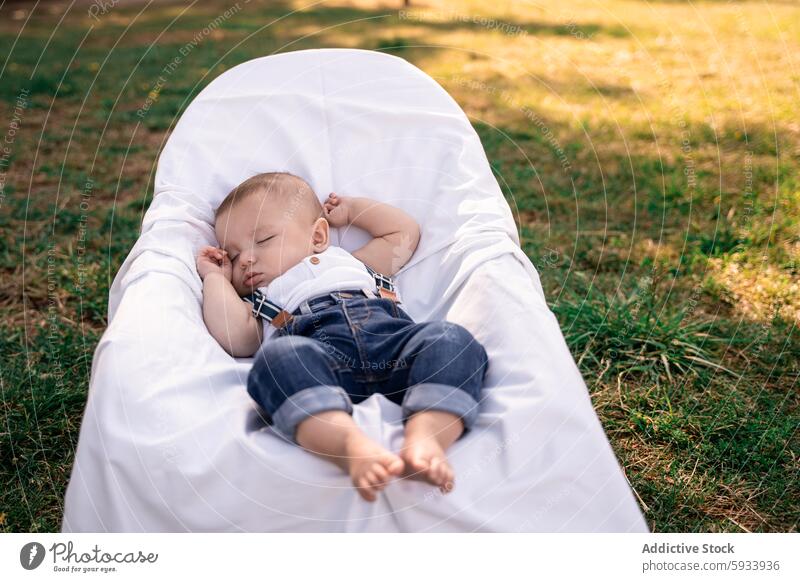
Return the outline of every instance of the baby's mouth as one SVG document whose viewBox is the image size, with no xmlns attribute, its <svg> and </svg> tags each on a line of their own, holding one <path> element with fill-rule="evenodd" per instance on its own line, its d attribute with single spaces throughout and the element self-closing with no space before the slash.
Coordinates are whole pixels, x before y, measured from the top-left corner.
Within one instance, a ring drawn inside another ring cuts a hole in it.
<svg viewBox="0 0 800 582">
<path fill-rule="evenodd" d="M 259 273 L 253 273 L 253 274 L 246 276 L 243 282 L 244 285 L 249 286 L 253 286 L 261 280 L 262 275 Z"/>
</svg>

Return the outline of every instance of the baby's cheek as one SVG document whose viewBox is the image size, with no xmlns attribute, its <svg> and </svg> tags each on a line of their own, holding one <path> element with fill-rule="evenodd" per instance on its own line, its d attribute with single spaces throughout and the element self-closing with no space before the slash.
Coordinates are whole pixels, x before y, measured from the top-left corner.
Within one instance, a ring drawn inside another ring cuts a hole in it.
<svg viewBox="0 0 800 582">
<path fill-rule="evenodd" d="M 290 268 L 289 264 L 291 261 L 290 257 L 283 255 L 275 260 L 271 265 L 271 272 L 273 276 L 279 276 L 285 272 Z"/>
</svg>

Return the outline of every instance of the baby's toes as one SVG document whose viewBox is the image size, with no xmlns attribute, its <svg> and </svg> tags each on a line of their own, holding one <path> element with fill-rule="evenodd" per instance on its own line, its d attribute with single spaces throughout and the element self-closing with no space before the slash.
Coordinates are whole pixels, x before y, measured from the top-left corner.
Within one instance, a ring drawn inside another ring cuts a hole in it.
<svg viewBox="0 0 800 582">
<path fill-rule="evenodd" d="M 374 489 L 378 481 L 377 477 L 373 470 L 368 470 L 364 475 L 366 486 L 370 488 L 370 489 Z"/>
<path fill-rule="evenodd" d="M 454 473 L 451 467 L 447 464 L 445 471 L 445 475 L 443 481 L 443 483 L 440 488 L 443 493 L 447 493 L 451 491 L 454 487 Z"/>
<path fill-rule="evenodd" d="M 446 458 L 442 459 L 440 473 L 441 471 L 441 478 L 440 485 L 448 490 L 452 489 L 454 474 L 453 470 Z"/>
<path fill-rule="evenodd" d="M 381 485 L 385 485 L 389 477 L 387 470 L 381 465 L 376 463 L 372 470 L 373 475 L 374 474 L 375 478 L 373 482 Z"/>
<path fill-rule="evenodd" d="M 429 466 L 428 462 L 423 455 L 417 453 L 417 454 L 412 453 L 405 458 L 413 471 L 424 471 L 428 470 Z"/>
<path fill-rule="evenodd" d="M 405 461 L 401 457 L 394 454 L 390 454 L 381 458 L 381 469 L 387 473 L 387 478 L 400 475 L 405 467 Z"/>
<path fill-rule="evenodd" d="M 387 476 L 385 471 L 381 474 L 378 470 L 376 466 L 366 473 L 367 480 L 372 491 L 376 493 L 381 491 L 385 488 L 388 483 L 386 477 Z"/>
<path fill-rule="evenodd" d="M 365 500 L 370 501 L 375 501 L 376 496 L 373 490 L 373 487 L 369 480 L 367 476 L 362 476 L 356 480 L 355 484 L 357 489 L 359 493 Z"/>
<path fill-rule="evenodd" d="M 389 463 L 385 465 L 389 473 L 394 476 L 399 476 L 403 471 L 405 467 L 405 463 L 402 458 L 398 457 L 394 457 Z"/>
<path fill-rule="evenodd" d="M 431 459 L 430 465 L 430 469 L 429 473 L 433 482 L 437 485 L 443 485 L 445 477 L 445 467 L 446 463 L 439 457 L 435 457 Z"/>
</svg>

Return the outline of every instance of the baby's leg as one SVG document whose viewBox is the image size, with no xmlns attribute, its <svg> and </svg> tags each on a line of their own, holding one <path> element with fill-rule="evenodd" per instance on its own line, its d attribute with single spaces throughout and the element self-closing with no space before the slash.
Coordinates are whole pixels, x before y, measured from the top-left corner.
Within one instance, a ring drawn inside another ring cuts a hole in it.
<svg viewBox="0 0 800 582">
<path fill-rule="evenodd" d="M 331 356 L 320 342 L 307 337 L 290 335 L 272 339 L 264 344 L 257 353 L 253 367 L 248 377 L 248 393 L 271 416 L 275 430 L 288 440 L 337 464 L 349 473 L 361 496 L 370 501 L 375 501 L 377 492 L 386 486 L 388 480 L 402 473 L 404 466 L 402 459 L 370 440 L 355 424 L 351 416 L 353 408 L 349 396 L 340 385 Z"/>
<path fill-rule="evenodd" d="M 414 333 L 400 352 L 400 361 L 409 361 L 408 386 L 402 404 L 406 428 L 405 443 L 400 453 L 412 477 L 424 479 L 437 486 L 445 493 L 454 488 L 454 472 L 448 462 L 444 451 L 475 423 L 477 417 L 480 393 L 488 366 L 488 357 L 484 348 L 463 326 L 448 321 L 434 321 L 415 325 Z"/>
<path fill-rule="evenodd" d="M 340 410 L 328 410 L 308 417 L 297 425 L 296 439 L 299 444 L 308 450 L 336 464 L 350 474 L 352 480 L 360 495 L 367 501 L 375 501 L 377 492 L 381 491 L 392 478 L 403 474 L 404 462 L 400 457 L 390 452 L 369 438 L 361 431 L 347 412 Z"/>
</svg>

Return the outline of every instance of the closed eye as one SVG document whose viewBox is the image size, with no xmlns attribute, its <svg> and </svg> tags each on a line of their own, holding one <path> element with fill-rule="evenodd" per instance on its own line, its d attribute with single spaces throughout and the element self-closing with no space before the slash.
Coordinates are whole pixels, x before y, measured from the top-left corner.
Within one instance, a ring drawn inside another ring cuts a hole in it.
<svg viewBox="0 0 800 582">
<path fill-rule="evenodd" d="M 275 237 L 277 235 L 273 235 L 271 236 L 266 238 L 261 240 L 262 241 L 258 241 L 259 244 L 267 241 Z"/>
</svg>

